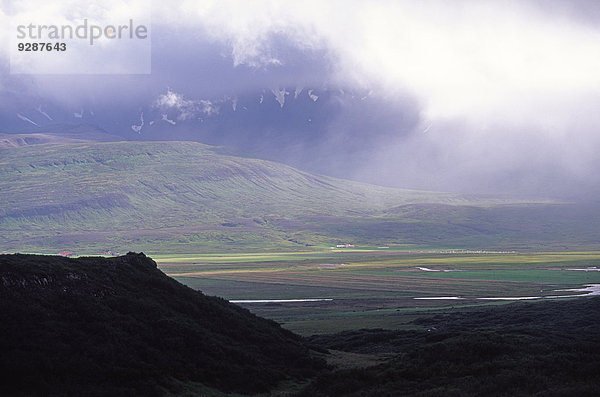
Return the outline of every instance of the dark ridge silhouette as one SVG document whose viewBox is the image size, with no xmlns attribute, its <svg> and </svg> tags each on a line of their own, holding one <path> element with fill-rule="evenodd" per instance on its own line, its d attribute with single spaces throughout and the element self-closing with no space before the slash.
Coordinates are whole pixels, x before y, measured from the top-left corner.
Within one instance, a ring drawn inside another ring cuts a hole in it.
<svg viewBox="0 0 600 397">
<path fill-rule="evenodd" d="M 300 337 L 282 328 L 275 322 L 257 317 L 246 310 L 219 298 L 206 296 L 175 281 L 158 270 L 154 261 L 143 254 L 129 253 L 124 256 L 109 258 L 94 257 L 70 258 L 22 254 L 0 255 L 0 371 L 3 380 L 0 384 L 0 395 L 142 395 L 146 396 L 184 393 L 187 386 L 201 384 L 220 391 L 249 394 L 268 391 L 281 381 L 299 379 L 314 375 L 323 364 L 309 355 L 309 350 Z"/>
</svg>

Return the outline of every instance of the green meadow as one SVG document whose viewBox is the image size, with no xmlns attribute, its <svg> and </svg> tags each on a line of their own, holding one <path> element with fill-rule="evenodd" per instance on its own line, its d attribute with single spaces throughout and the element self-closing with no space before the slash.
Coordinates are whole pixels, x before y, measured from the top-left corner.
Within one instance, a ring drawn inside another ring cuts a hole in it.
<svg viewBox="0 0 600 397">
<path fill-rule="evenodd" d="M 541 297 L 546 300 L 556 296 L 574 296 L 582 292 L 560 290 L 581 288 L 590 284 L 600 284 L 600 252 L 545 252 L 533 253 L 433 250 L 427 252 L 406 250 L 348 249 L 339 250 L 322 248 L 306 252 L 277 252 L 257 254 L 247 253 L 220 255 L 174 256 L 155 256 L 160 269 L 170 276 L 195 289 L 231 300 L 289 300 L 320 299 L 315 301 L 239 303 L 256 314 L 276 320 L 291 330 L 304 334 L 314 334 L 369 327 L 386 328 L 401 328 L 410 327 L 409 323 L 423 312 L 455 310 L 476 306 L 505 304 L 513 301 L 480 298 L 496 298 Z M 422 299 L 451 297 L 461 299 Z"/>
</svg>

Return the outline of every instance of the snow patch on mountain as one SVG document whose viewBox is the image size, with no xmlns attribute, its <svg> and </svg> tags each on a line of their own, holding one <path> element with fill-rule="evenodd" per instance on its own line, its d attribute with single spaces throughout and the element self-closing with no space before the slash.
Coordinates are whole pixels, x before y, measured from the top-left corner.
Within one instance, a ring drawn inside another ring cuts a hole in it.
<svg viewBox="0 0 600 397">
<path fill-rule="evenodd" d="M 175 125 L 177 124 L 176 121 L 172 120 L 167 117 L 167 114 L 162 114 L 162 119 L 160 120 L 162 120 L 173 125 Z"/>
<path fill-rule="evenodd" d="M 140 123 L 139 125 L 135 125 L 135 124 L 131 126 L 131 129 L 139 134 L 141 134 L 142 127 L 144 126 L 144 122 L 143 111 L 140 116 Z"/>
<path fill-rule="evenodd" d="M 39 125 L 27 117 L 19 113 L 16 113 L 16 116 L 20 119 L 24 121 L 28 122 L 36 126 L 40 126 Z"/>
<path fill-rule="evenodd" d="M 289 92 L 284 89 L 272 89 L 271 91 L 275 97 L 275 98 L 280 105 L 282 109 L 285 103 L 285 96 L 290 94 Z"/>
<path fill-rule="evenodd" d="M 52 117 L 49 116 L 48 113 L 44 112 L 41 105 L 38 105 L 36 108 L 37 111 L 41 114 L 45 116 L 48 120 L 53 121 Z"/>
</svg>

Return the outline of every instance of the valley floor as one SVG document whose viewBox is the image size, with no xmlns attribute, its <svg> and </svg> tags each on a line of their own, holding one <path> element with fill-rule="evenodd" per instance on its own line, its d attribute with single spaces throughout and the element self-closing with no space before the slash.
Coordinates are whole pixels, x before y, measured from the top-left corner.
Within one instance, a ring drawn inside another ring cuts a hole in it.
<svg viewBox="0 0 600 397">
<path fill-rule="evenodd" d="M 600 369 L 599 321 L 600 289 L 600 252 L 515 252 L 450 250 L 412 251 L 363 249 L 296 254 L 276 253 L 258 255 L 199 256 L 190 258 L 166 257 L 159 260 L 161 270 L 192 287 L 234 301 L 261 316 L 276 320 L 286 328 L 305 336 L 308 342 L 328 364 L 328 368 L 307 383 L 281 386 L 272 391 L 272 396 L 330 397 L 335 396 L 597 396 L 600 390 L 597 374 Z"/>
<path fill-rule="evenodd" d="M 204 293 L 235 301 L 258 315 L 273 319 L 292 331 L 305 335 L 332 333 L 351 329 L 370 328 L 402 329 L 419 327 L 409 322 L 425 313 L 450 312 L 474 307 L 502 305 L 518 300 L 564 299 L 584 294 L 597 294 L 600 281 L 600 252 L 548 252 L 520 253 L 516 252 L 448 250 L 415 251 L 359 249 L 326 250 L 300 253 L 279 253 L 182 256 L 156 257 L 160 269 L 181 282 Z"/>
</svg>

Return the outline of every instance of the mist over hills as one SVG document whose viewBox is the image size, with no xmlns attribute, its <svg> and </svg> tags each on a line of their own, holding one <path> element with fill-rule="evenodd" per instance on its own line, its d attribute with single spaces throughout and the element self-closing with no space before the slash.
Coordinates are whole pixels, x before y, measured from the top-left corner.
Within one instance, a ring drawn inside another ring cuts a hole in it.
<svg viewBox="0 0 600 397">
<path fill-rule="evenodd" d="M 352 176 L 371 153 L 393 134 L 408 130 L 416 124 L 414 105 L 408 101 L 396 110 L 390 111 L 385 99 L 376 97 L 368 90 L 347 90 L 332 88 L 315 88 L 299 86 L 278 86 L 245 92 L 203 97 L 188 95 L 166 88 L 155 89 L 151 98 L 112 106 L 86 103 L 68 106 L 39 98 L 13 98 L 12 103 L 0 110 L 0 124 L 7 132 L 30 133 L 44 133 L 76 128 L 82 124 L 119 136 L 121 140 L 157 140 L 194 141 L 212 145 L 225 145 L 252 156 L 282 162 L 309 171 L 343 177 Z"/>
<path fill-rule="evenodd" d="M 460 120 L 427 120 L 422 117 L 421 105 L 411 96 L 393 97 L 377 91 L 332 84 L 274 84 L 266 88 L 254 86 L 243 90 L 197 91 L 185 84 L 176 90 L 154 83 L 144 88 L 144 96 L 123 93 L 123 98 L 110 103 L 82 98 L 66 102 L 48 97 L 30 96 L 26 93 L 4 93 L 6 105 L 0 111 L 0 125 L 6 133 L 47 133 L 63 135 L 68 130 L 81 132 L 94 130 L 99 134 L 93 140 L 191 141 L 229 147 L 241 155 L 281 162 L 309 172 L 393 187 L 481 194 L 509 194 L 518 198 L 545 197 L 583 201 L 594 201 L 598 186 L 594 175 L 588 175 L 582 162 L 588 161 L 588 150 L 571 144 L 555 147 L 547 137 L 559 133 L 554 126 L 543 129 L 532 127 L 527 137 L 513 127 L 494 122 L 472 125 Z M 137 91 L 134 78 L 120 83 L 125 91 Z M 504 134 L 486 139 L 486 134 L 501 128 Z M 120 82 L 113 77 L 107 87 Z"/>
<path fill-rule="evenodd" d="M 10 73 L 9 51 L 4 52 L 5 66 L 0 69 L 0 131 L 10 133 L 42 132 L 48 125 L 89 124 L 127 140 L 189 140 L 212 145 L 226 145 L 256 157 L 282 162 L 306 171 L 392 187 L 480 194 L 511 194 L 520 197 L 551 197 L 567 200 L 594 201 L 600 191 L 600 177 L 593 171 L 600 142 L 598 136 L 599 118 L 597 33 L 599 29 L 597 3 L 590 1 L 487 2 L 471 8 L 436 0 L 422 4 L 404 0 L 379 6 L 356 1 L 349 6 L 328 2 L 303 3 L 287 7 L 268 1 L 260 2 L 266 12 L 257 14 L 251 5 L 215 3 L 189 9 L 186 2 L 176 1 L 170 6 L 160 3 L 142 8 L 161 17 L 153 21 L 151 75 L 26 75 Z M 23 7 L 6 5 L 2 12 L 23 16 L 40 8 L 30 1 Z M 68 6 L 45 10 L 57 18 Z M 81 8 L 94 15 L 96 5 L 88 2 Z"/>
</svg>

